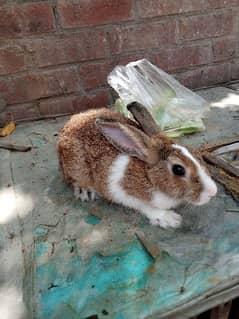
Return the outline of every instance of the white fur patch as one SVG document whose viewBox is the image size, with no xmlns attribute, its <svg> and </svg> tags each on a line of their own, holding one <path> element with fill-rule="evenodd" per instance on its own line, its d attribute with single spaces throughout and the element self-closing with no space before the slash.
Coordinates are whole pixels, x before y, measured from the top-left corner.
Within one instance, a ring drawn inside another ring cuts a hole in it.
<svg viewBox="0 0 239 319">
<path fill-rule="evenodd" d="M 185 147 L 175 144 L 173 144 L 173 148 L 180 150 L 184 156 L 188 157 L 195 165 L 198 171 L 198 174 L 201 182 L 203 186 L 203 190 L 197 203 L 194 204 L 198 205 L 202 205 L 208 202 L 211 198 L 211 197 L 215 196 L 217 192 L 217 188 L 216 184 L 206 172 L 196 159 L 193 156 Z"/>
<path fill-rule="evenodd" d="M 155 207 L 157 208 L 164 209 L 170 209 L 176 207 L 179 203 L 180 201 L 176 199 L 174 199 L 170 197 L 166 194 L 163 193 L 159 191 L 155 191 L 154 193 L 153 191 L 152 199 L 150 204 Z"/>
<path fill-rule="evenodd" d="M 147 215 L 150 220 L 150 223 L 153 225 L 159 225 L 163 228 L 167 228 L 169 227 L 173 228 L 177 228 L 181 226 L 182 221 L 182 217 L 178 214 L 176 213 L 172 210 L 152 210 L 148 212 L 148 215 Z"/>
<path fill-rule="evenodd" d="M 110 173 L 108 179 L 108 190 L 112 197 L 115 202 L 140 210 L 145 205 L 144 201 L 142 201 L 126 193 L 124 189 L 121 187 L 120 183 L 125 175 L 125 174 L 130 158 L 128 155 L 124 154 L 120 154 L 113 163 L 110 169 Z"/>
<path fill-rule="evenodd" d="M 110 173 L 108 179 L 108 191 L 111 195 L 113 200 L 117 203 L 136 209 L 140 211 L 150 219 L 151 224 L 156 225 L 160 225 L 165 228 L 170 227 L 179 227 L 181 223 L 181 216 L 171 211 L 166 210 L 173 207 L 179 202 L 172 199 L 167 195 L 157 191 L 153 193 L 152 200 L 150 203 L 148 203 L 126 193 L 126 191 L 122 188 L 120 184 L 125 174 L 130 158 L 129 156 L 124 154 L 120 154 L 113 163 L 110 169 Z"/>
</svg>

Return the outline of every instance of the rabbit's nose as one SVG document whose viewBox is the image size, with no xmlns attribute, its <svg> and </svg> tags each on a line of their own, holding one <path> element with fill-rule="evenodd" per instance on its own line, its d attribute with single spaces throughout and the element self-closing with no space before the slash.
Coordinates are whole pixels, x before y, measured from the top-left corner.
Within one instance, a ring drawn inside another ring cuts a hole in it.
<svg viewBox="0 0 239 319">
<path fill-rule="evenodd" d="M 217 187 L 215 183 L 213 182 L 210 186 L 207 191 L 208 191 L 208 196 L 210 197 L 214 197 L 217 193 Z"/>
</svg>

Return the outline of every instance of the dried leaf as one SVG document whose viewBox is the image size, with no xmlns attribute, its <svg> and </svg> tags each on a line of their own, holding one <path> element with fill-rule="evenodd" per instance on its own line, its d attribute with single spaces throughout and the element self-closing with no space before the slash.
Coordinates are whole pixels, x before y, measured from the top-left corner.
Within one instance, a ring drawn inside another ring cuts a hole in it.
<svg viewBox="0 0 239 319">
<path fill-rule="evenodd" d="M 15 130 L 16 126 L 14 121 L 10 121 L 6 126 L 0 129 L 0 137 L 4 137 L 11 134 L 14 130 Z"/>
</svg>

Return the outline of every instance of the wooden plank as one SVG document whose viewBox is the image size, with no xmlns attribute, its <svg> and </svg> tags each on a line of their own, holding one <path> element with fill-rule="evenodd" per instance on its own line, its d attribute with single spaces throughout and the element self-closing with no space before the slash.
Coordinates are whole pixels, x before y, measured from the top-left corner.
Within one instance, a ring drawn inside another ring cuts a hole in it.
<svg viewBox="0 0 239 319">
<path fill-rule="evenodd" d="M 220 141 L 215 142 L 206 144 L 201 147 L 200 146 L 201 151 L 205 151 L 210 152 L 218 148 L 226 145 L 231 144 L 238 142 L 239 142 L 239 136 L 234 136 L 236 137 L 232 137 L 224 139 Z"/>
<path fill-rule="evenodd" d="M 229 175 L 224 171 L 221 169 L 217 167 L 212 165 L 208 165 L 208 168 L 213 178 L 223 185 L 232 195 L 234 199 L 239 200 L 239 186 L 238 179 L 237 177 L 233 177 Z"/>
<path fill-rule="evenodd" d="M 230 312 L 232 304 L 232 301 L 229 302 L 221 305 L 212 309 L 210 319 L 228 319 L 229 317 Z"/>
<path fill-rule="evenodd" d="M 205 160 L 210 163 L 215 165 L 223 169 L 228 173 L 231 175 L 238 177 L 239 177 L 239 170 L 231 165 L 225 161 L 224 161 L 219 158 L 214 156 L 208 152 L 204 152 L 202 155 L 204 159 Z"/>
</svg>

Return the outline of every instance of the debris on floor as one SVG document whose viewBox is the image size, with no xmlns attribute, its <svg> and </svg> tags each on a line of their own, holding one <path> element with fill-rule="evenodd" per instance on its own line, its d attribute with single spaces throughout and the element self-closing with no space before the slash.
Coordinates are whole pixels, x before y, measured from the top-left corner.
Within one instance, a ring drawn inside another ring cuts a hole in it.
<svg viewBox="0 0 239 319">
<path fill-rule="evenodd" d="M 16 128 L 16 125 L 14 121 L 10 121 L 9 123 L 2 128 L 0 128 L 0 137 L 4 137 L 11 134 Z"/>
</svg>

